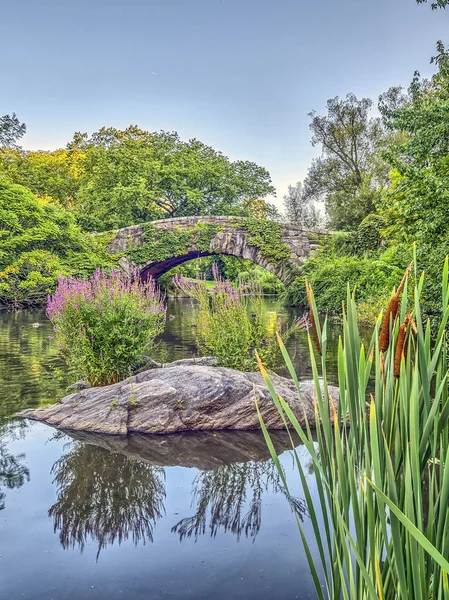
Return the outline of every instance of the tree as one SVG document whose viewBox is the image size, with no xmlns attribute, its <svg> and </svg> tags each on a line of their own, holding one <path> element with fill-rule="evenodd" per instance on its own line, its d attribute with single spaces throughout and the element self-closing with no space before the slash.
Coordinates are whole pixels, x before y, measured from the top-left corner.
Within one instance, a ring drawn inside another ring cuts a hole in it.
<svg viewBox="0 0 449 600">
<path fill-rule="evenodd" d="M 449 4 L 449 0 L 437 0 L 434 2 L 432 2 L 431 6 L 432 10 L 436 10 L 440 8 L 446 8 Z M 428 0 L 416 0 L 417 4 L 423 4 L 428 2 Z"/>
<path fill-rule="evenodd" d="M 367 98 L 358 99 L 354 94 L 348 94 L 344 100 L 336 97 L 327 101 L 327 115 L 321 116 L 314 111 L 309 114 L 311 118 L 312 146 L 320 145 L 322 149 L 322 156 L 314 160 L 304 183 L 304 198 L 324 200 L 331 227 L 337 229 L 354 229 L 369 214 L 375 212 L 375 204 L 381 188 L 386 184 L 388 172 L 386 167 L 378 157 L 378 152 L 383 140 L 384 133 L 380 119 L 369 118 L 369 112 L 372 107 L 372 101 Z"/>
<path fill-rule="evenodd" d="M 449 54 L 441 43 L 437 45 L 438 53 L 433 62 L 439 67 L 437 73 L 429 80 L 423 79 L 416 73 L 407 93 L 402 93 L 400 102 L 391 100 L 399 96 L 397 89 L 391 90 L 380 98 L 380 108 L 387 127 L 392 131 L 400 132 L 401 137 L 392 138 L 383 154 L 384 158 L 394 170 L 392 185 L 382 202 L 381 209 L 390 225 L 389 230 L 390 236 L 399 241 L 410 242 L 418 239 L 420 243 L 441 244 L 442 236 L 448 235 L 449 225 L 447 217 L 449 209 Z"/>
<path fill-rule="evenodd" d="M 304 196 L 302 182 L 298 182 L 294 185 L 289 185 L 287 194 L 284 197 L 284 205 L 286 217 L 288 221 L 309 228 L 318 227 L 320 223 L 320 216 L 319 211 L 314 204 L 311 198 Z"/>
<path fill-rule="evenodd" d="M 11 115 L 7 114 L 0 117 L 0 146 L 11 147 L 16 147 L 16 141 L 22 137 L 26 131 L 26 124 L 20 122 L 15 113 Z"/>
<path fill-rule="evenodd" d="M 86 178 L 79 191 L 78 198 L 77 218 L 86 229 L 98 231 L 126 226 L 159 218 L 205 214 L 225 215 L 230 214 L 240 214 L 244 209 L 245 198 L 258 198 L 275 193 L 269 173 L 254 163 L 247 161 L 231 161 L 221 153 L 195 139 L 185 142 L 180 139 L 177 133 L 149 133 L 132 126 L 123 131 L 103 128 L 89 139 L 85 134 L 77 134 L 68 148 L 83 150 L 86 154 Z"/>
<path fill-rule="evenodd" d="M 0 175 L 5 180 L 25 186 L 39 197 L 49 197 L 67 208 L 76 208 L 78 191 L 85 174 L 84 164 L 85 158 L 85 152 L 76 148 L 69 150 L 59 149 L 55 151 L 25 151 L 20 149 L 6 148 L 0 148 Z"/>
</svg>

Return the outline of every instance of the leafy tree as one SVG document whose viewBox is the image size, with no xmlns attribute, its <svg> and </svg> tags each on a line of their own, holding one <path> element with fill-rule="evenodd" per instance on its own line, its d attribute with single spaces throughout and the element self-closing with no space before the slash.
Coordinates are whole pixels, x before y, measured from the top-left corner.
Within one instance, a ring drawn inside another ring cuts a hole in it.
<svg viewBox="0 0 449 600">
<path fill-rule="evenodd" d="M 313 146 L 321 145 L 322 156 L 314 160 L 304 183 L 304 197 L 311 199 L 324 199 L 331 227 L 337 229 L 353 229 L 369 214 L 375 212 L 375 205 L 380 190 L 387 181 L 387 169 L 378 156 L 378 150 L 383 140 L 384 133 L 380 120 L 368 117 L 373 102 L 367 98 L 358 99 L 354 94 L 348 94 L 344 100 L 336 97 L 327 101 L 327 115 L 321 116 L 314 112 L 310 113 Z"/>
<path fill-rule="evenodd" d="M 432 2 L 431 6 L 432 10 L 435 10 L 441 8 L 446 8 L 449 4 L 449 0 L 437 0 L 434 2 Z M 416 0 L 417 4 L 423 4 L 428 2 L 428 0 Z"/>
<path fill-rule="evenodd" d="M 295 223 L 303 226 L 307 228 L 319 226 L 320 220 L 320 216 L 319 211 L 314 204 L 310 196 L 308 197 L 303 194 L 303 187 L 301 182 L 298 182 L 294 185 L 289 185 L 287 194 L 284 197 L 284 205 L 286 217 L 289 222 Z"/>
<path fill-rule="evenodd" d="M 78 220 L 87 229 L 104 230 L 122 227 L 159 218 L 203 214 L 239 214 L 244 208 L 244 198 L 259 198 L 274 192 L 269 173 L 254 163 L 246 161 L 231 161 L 219 152 L 195 139 L 184 143 L 176 133 L 148 133 L 133 126 L 123 131 L 103 128 L 89 139 L 85 134 L 77 134 L 69 149 L 77 148 L 86 152 L 86 179 L 79 191 Z"/>
<path fill-rule="evenodd" d="M 77 148 L 70 150 L 60 149 L 52 152 L 44 151 L 24 151 L 19 149 L 3 148 L 0 152 L 0 176 L 4 180 L 23 185 L 40 197 L 49 197 L 59 202 L 66 208 L 72 208 L 76 206 L 78 192 L 84 173 L 85 153 Z"/>
<path fill-rule="evenodd" d="M 390 237 L 398 241 L 410 242 L 417 239 L 420 243 L 439 243 L 449 228 L 447 217 L 449 206 L 449 55 L 440 42 L 435 60 L 439 71 L 429 80 L 422 80 L 417 72 L 406 94 L 401 93 L 396 88 L 380 98 L 380 107 L 387 126 L 390 130 L 402 132 L 400 143 L 396 137 L 382 155 L 394 170 L 392 184 L 388 193 L 384 196 L 381 208 L 389 225 L 388 232 Z M 392 97 L 400 100 L 392 102 Z"/>
<path fill-rule="evenodd" d="M 26 124 L 20 122 L 15 113 L 11 115 L 7 114 L 0 117 L 0 146 L 12 147 L 16 147 L 16 142 L 26 133 Z"/>
<path fill-rule="evenodd" d="M 51 200 L 38 198 L 23 186 L 15 184 L 0 182 L 0 305 L 12 306 L 17 308 L 41 303 L 54 288 L 58 277 L 63 274 L 84 274 L 94 271 L 96 267 L 107 266 L 106 254 L 101 239 L 83 234 L 75 222 L 73 214 Z"/>
</svg>

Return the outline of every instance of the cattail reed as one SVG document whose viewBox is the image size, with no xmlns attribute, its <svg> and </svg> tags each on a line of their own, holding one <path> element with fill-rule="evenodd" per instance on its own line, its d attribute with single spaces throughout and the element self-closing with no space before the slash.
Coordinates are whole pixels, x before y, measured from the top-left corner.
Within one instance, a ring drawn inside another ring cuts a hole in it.
<svg viewBox="0 0 449 600">
<path fill-rule="evenodd" d="M 399 377 L 400 373 L 401 360 L 404 352 L 405 343 L 407 331 L 407 324 L 402 323 L 399 328 L 398 336 L 395 350 L 394 361 L 394 377 L 397 378 Z"/>
<path fill-rule="evenodd" d="M 394 322 L 400 305 L 401 295 L 407 279 L 413 267 L 413 260 L 407 268 L 396 292 L 391 298 L 382 323 L 379 346 L 381 351 L 384 352 L 388 349 L 390 340 L 390 317 L 393 324 Z"/>
<path fill-rule="evenodd" d="M 407 353 L 410 336 L 412 334 L 407 335 L 407 331 L 410 325 L 410 331 L 416 334 L 417 330 L 416 324 L 410 313 L 407 313 L 405 317 L 404 322 L 400 325 L 396 345 L 394 359 L 394 377 L 397 378 L 400 376 L 400 368 L 402 356 L 406 357 Z"/>
<path fill-rule="evenodd" d="M 387 310 L 382 323 L 379 346 L 381 351 L 384 352 L 388 349 L 390 340 L 390 316 L 393 323 L 395 320 L 399 306 L 400 300 L 400 296 L 397 292 L 390 300 Z"/>
<path fill-rule="evenodd" d="M 307 279 L 305 283 L 306 285 L 306 291 L 309 308 L 310 318 L 315 340 L 316 348 L 319 354 L 322 355 L 322 351 L 316 322 L 313 308 L 312 297 L 312 289 L 309 284 Z M 318 324 L 319 326 L 319 321 Z"/>
<path fill-rule="evenodd" d="M 400 296 L 402 292 L 405 285 L 405 283 L 413 267 L 413 260 L 409 265 L 406 270 L 399 286 L 397 290 L 396 294 Z"/>
</svg>

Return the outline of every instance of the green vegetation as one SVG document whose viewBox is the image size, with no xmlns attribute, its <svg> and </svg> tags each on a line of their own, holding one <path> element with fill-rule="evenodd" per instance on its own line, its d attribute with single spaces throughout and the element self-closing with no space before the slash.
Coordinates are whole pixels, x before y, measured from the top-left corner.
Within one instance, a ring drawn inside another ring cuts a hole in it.
<svg viewBox="0 0 449 600">
<path fill-rule="evenodd" d="M 165 320 L 165 307 L 153 281 L 143 285 L 137 277 L 132 281 L 114 270 L 109 276 L 98 269 L 88 280 L 60 279 L 56 292 L 48 301 L 47 314 L 54 326 L 56 342 L 68 363 L 78 375 L 86 378 L 91 385 L 105 385 L 116 382 L 129 375 L 131 367 L 151 344 L 154 338 L 163 331 Z"/>
<path fill-rule="evenodd" d="M 394 87 L 380 97 L 379 108 L 383 119 L 370 120 L 368 115 L 369 103 L 351 96 L 344 100 L 329 101 L 327 116 L 320 117 L 314 114 L 312 119 L 313 143 L 322 143 L 323 157 L 313 164 L 305 183 L 305 196 L 325 198 L 330 227 L 347 230 L 329 242 L 306 263 L 302 274 L 286 293 L 286 301 L 291 304 L 306 304 L 305 278 L 312 283 L 318 304 L 322 310 L 341 313 L 341 304 L 345 297 L 345 283 L 349 282 L 355 293 L 365 320 L 374 321 L 379 308 L 390 292 L 398 269 L 405 269 L 411 260 L 413 243 L 417 243 L 417 268 L 425 270 L 427 275 L 421 295 L 424 313 L 436 320 L 441 318 L 440 290 L 438 268 L 448 251 L 449 222 L 447 218 L 449 207 L 449 54 L 440 42 L 433 61 L 437 68 L 436 75 L 425 81 L 416 74 L 407 92 Z M 345 125 L 348 119 L 356 131 Z M 357 155 L 357 163 L 350 162 Z"/>
<path fill-rule="evenodd" d="M 295 321 L 291 327 L 287 328 L 278 320 L 269 320 L 264 310 L 262 289 L 252 284 L 233 286 L 230 281 L 220 278 L 216 267 L 213 268 L 214 284 L 213 290 L 209 292 L 204 282 L 175 277 L 174 282 L 183 294 L 195 299 L 198 304 L 197 322 L 199 339 L 199 349 L 204 356 L 213 355 L 220 365 L 243 370 L 254 370 L 256 365 L 254 353 L 256 349 L 270 365 L 274 366 L 279 356 L 278 346 L 275 340 L 275 332 L 285 340 L 296 330 L 305 326 L 305 320 Z"/>
<path fill-rule="evenodd" d="M 144 243 L 142 246 L 131 249 L 128 253 L 129 257 L 137 264 L 143 264 L 154 261 L 162 261 L 168 258 L 185 255 L 194 248 L 201 252 L 209 252 L 211 241 L 221 229 L 220 225 L 209 223 L 199 223 L 190 229 L 182 229 L 178 227 L 171 229 L 164 229 L 156 228 L 150 223 L 143 225 L 144 229 L 143 237 Z"/>
<path fill-rule="evenodd" d="M 300 460 L 295 458 L 316 541 L 307 541 L 301 521 L 296 518 L 319 600 L 343 598 L 401 600 L 413 598 L 442 599 L 447 598 L 449 526 L 448 506 L 449 498 L 449 409 L 446 325 L 449 317 L 449 266 L 446 258 L 440 290 L 441 324 L 435 330 L 424 322 L 420 304 L 425 275 L 415 279 L 414 292 L 410 302 L 406 282 L 401 300 L 399 294 L 393 298 L 383 324 L 378 320 L 367 348 L 361 343 L 356 305 L 348 290 L 342 336 L 338 348 L 339 400 L 327 384 L 327 322 L 321 328 L 313 292 L 309 298 L 316 326 L 315 335 L 321 349 L 321 363 L 317 364 L 312 342 L 309 335 L 310 356 L 317 398 L 316 415 L 319 422 L 313 434 L 308 423 L 302 427 L 282 398 L 276 395 L 269 377 L 261 365 L 261 369 L 274 401 L 286 423 L 297 432 L 312 461 L 313 469 L 305 472 Z M 261 421 L 268 445 L 290 499 L 289 486 L 268 433 Z M 294 367 L 282 343 L 281 348 L 288 368 L 299 389 Z"/>
<path fill-rule="evenodd" d="M 279 218 L 275 208 L 260 198 L 275 192 L 269 174 L 263 167 L 247 161 L 231 161 L 222 154 L 196 140 L 182 141 L 176 133 L 161 132 L 151 133 L 132 125 L 124 130 L 104 127 L 92 135 L 76 133 L 66 149 L 51 151 L 25 151 L 15 144 L 25 132 L 26 126 L 13 114 L 0 117 L 0 306 L 19 308 L 43 303 L 47 294 L 54 290 L 58 276 L 88 277 L 96 268 L 113 268 L 119 257 L 106 254 L 107 243 L 111 238 L 110 230 L 145 222 L 145 245 L 133 251 L 132 256 L 137 262 L 160 260 L 185 253 L 194 245 L 199 251 L 208 252 L 211 240 L 220 229 L 214 225 L 198 225 L 190 231 L 172 230 L 155 230 L 151 224 L 152 220 L 170 217 L 196 215 L 232 215 L 252 217 L 249 227 L 258 219 Z M 255 239 L 264 244 L 263 232 L 255 232 Z M 93 231 L 105 233 L 93 237 L 87 234 Z"/>
<path fill-rule="evenodd" d="M 278 262 L 289 258 L 290 254 L 289 248 L 281 241 L 281 225 L 271 221 L 254 218 L 245 218 L 242 224 L 243 228 L 247 230 L 249 234 L 248 242 L 252 245 L 260 249 L 264 257 L 271 263 L 275 264 Z"/>
</svg>

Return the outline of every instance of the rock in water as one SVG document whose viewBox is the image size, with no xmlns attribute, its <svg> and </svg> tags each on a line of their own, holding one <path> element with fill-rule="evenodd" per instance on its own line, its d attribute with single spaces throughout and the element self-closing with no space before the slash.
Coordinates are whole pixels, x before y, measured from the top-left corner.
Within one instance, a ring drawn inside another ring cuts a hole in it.
<svg viewBox="0 0 449 600">
<path fill-rule="evenodd" d="M 59 428 L 122 435 L 133 432 L 164 434 L 181 431 L 204 430 L 252 430 L 261 428 L 254 403 L 256 399 L 264 421 L 268 429 L 284 429 L 283 423 L 260 373 L 246 373 L 227 368 L 187 364 L 147 370 L 116 384 L 82 390 L 65 397 L 56 404 L 43 408 L 21 411 L 18 416 L 46 422 Z M 315 422 L 314 405 L 315 390 L 313 382 L 301 382 L 301 401 L 292 380 L 273 375 L 272 380 L 277 393 L 288 402 L 300 423 L 305 423 L 305 415 L 312 427 Z M 330 388 L 334 401 L 338 400 L 338 388 Z"/>
</svg>

